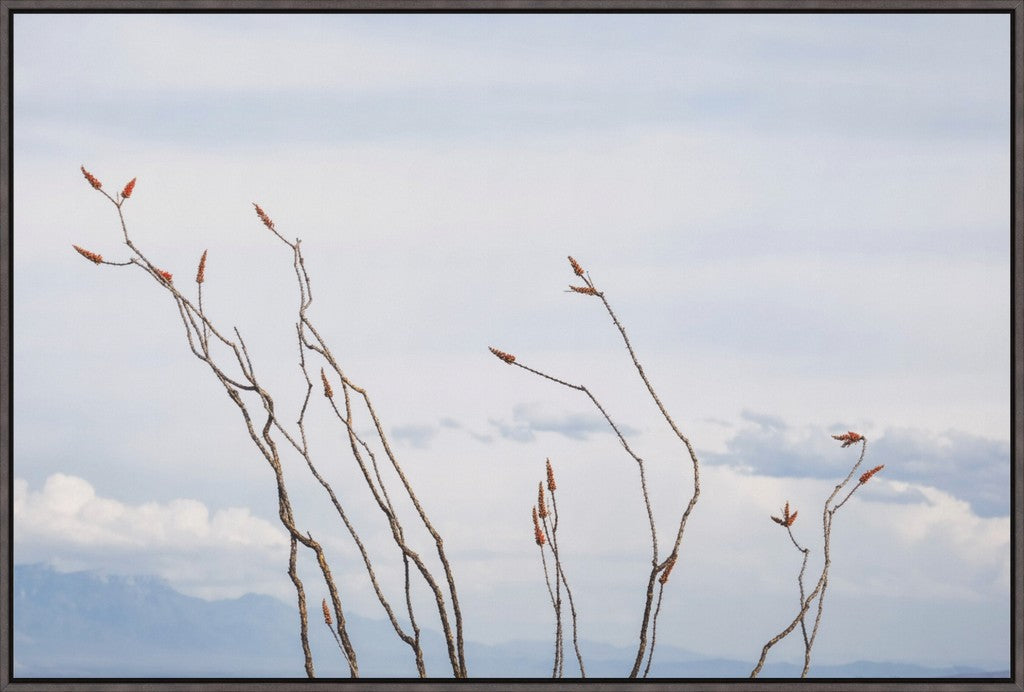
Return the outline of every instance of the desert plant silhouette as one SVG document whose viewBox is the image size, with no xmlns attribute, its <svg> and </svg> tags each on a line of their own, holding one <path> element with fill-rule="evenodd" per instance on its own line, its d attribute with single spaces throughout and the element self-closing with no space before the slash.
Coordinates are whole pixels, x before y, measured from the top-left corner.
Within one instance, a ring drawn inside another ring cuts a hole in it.
<svg viewBox="0 0 1024 692">
<path fill-rule="evenodd" d="M 468 678 L 462 615 L 454 572 L 441 537 L 404 472 L 366 389 L 350 380 L 308 313 L 314 299 L 300 240 L 287 240 L 261 206 L 253 202 L 255 214 L 266 230 L 288 248 L 295 276 L 298 301 L 296 332 L 298 374 L 305 391 L 295 424 L 286 423 L 266 383 L 258 374 L 242 334 L 236 326 L 229 331 L 212 320 L 202 305 L 208 254 L 204 249 L 196 266 L 194 300 L 174 283 L 174 274 L 149 260 L 130 236 L 123 208 L 137 187 L 135 177 L 114 194 L 107 193 L 100 180 L 83 166 L 80 170 L 88 183 L 115 207 L 128 258 L 117 262 L 74 244 L 71 248 L 96 266 L 135 267 L 153 278 L 174 300 L 191 353 L 206 366 L 238 411 L 251 441 L 271 469 L 277 493 L 278 515 L 290 541 L 288 574 L 295 588 L 300 638 L 307 677 L 316 675 L 310 644 L 306 588 L 297 570 L 299 546 L 313 555 L 328 595 L 322 599 L 322 615 L 353 677 L 360 677 L 357 653 L 346 624 L 343 595 L 333 575 L 327 553 L 309 531 L 301 528 L 291 501 L 282 465 L 284 449 L 298 455 L 328 498 L 357 549 L 376 598 L 399 639 L 409 646 L 419 677 L 427 677 L 418 616 L 411 593 L 417 575 L 431 595 L 445 643 L 452 677 Z M 681 556 L 681 547 L 687 523 L 700 497 L 700 463 L 694 447 L 666 409 L 643 368 L 626 331 L 607 298 L 575 258 L 569 256 L 569 266 L 582 285 L 570 285 L 567 292 L 599 300 L 620 335 L 637 374 L 665 422 L 685 450 L 684 465 L 692 474 L 692 486 L 684 485 L 682 496 L 690 495 L 664 553 L 661 548 L 647 483 L 646 466 L 606 408 L 586 386 L 569 382 L 526 365 L 509 353 L 490 346 L 490 351 L 503 362 L 587 396 L 637 467 L 640 499 L 647 513 L 651 550 L 635 656 L 627 677 L 649 676 L 657 640 L 657 626 L 666 585 Z M 311 406 L 327 406 L 348 442 L 348 449 L 376 506 L 388 525 L 391 543 L 402 559 L 402 606 L 383 589 L 365 541 L 332 486 L 319 470 L 305 421 Z M 804 678 L 808 673 L 812 649 L 819 631 L 831 562 L 831 534 L 834 515 L 882 466 L 867 470 L 839 503 L 835 499 L 854 477 L 866 454 L 867 438 L 853 431 L 833 436 L 847 447 L 860 443 L 859 459 L 824 502 L 822 521 L 824 564 L 814 588 L 807 594 L 804 579 L 810 550 L 797 541 L 791 529 L 799 513 L 785 504 L 781 517 L 773 517 L 803 557 L 798 577 L 799 608 L 791 623 L 766 643 L 750 677 L 759 675 L 770 649 L 800 626 L 804 642 Z M 559 517 L 554 470 L 549 458 L 532 510 L 534 540 L 540 550 L 543 574 L 555 618 L 553 677 L 564 677 L 565 608 L 568 604 L 574 652 L 581 678 L 587 676 L 579 639 L 580 619 L 567 574 L 564 546 L 559 544 Z M 441 571 L 431 567 L 413 546 L 408 517 L 402 516 L 391 496 L 397 489 L 412 507 L 413 522 L 431 538 Z M 374 445 L 357 432 L 355 418 L 358 410 L 372 422 Z M 398 481 L 386 483 L 381 469 L 388 465 Z M 814 623 L 808 633 L 807 614 L 815 607 Z"/>
</svg>

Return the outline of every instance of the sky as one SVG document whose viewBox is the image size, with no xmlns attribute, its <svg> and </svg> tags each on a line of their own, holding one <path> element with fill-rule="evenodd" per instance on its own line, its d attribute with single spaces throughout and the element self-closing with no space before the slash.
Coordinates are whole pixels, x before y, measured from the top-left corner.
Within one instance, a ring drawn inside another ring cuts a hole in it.
<svg viewBox="0 0 1024 692">
<path fill-rule="evenodd" d="M 203 299 L 208 316 L 228 333 L 236 326 L 286 422 L 296 421 L 305 394 L 294 330 L 298 297 L 290 252 L 253 214 L 257 201 L 286 238 L 300 238 L 315 297 L 309 314 L 352 380 L 369 391 L 395 452 L 450 553 L 470 640 L 551 639 L 555 627 L 529 515 L 548 458 L 558 479 L 559 543 L 585 638 L 620 645 L 636 641 L 651 548 L 636 466 L 586 396 L 494 359 L 489 345 L 515 354 L 521 363 L 592 390 L 644 460 L 663 557 L 693 486 L 688 456 L 658 414 L 600 300 L 568 291 L 573 255 L 614 307 L 653 386 L 701 458 L 702 489 L 662 606 L 658 640 L 708 655 L 756 659 L 763 644 L 793 618 L 800 555 L 771 518 L 787 501 L 801 513 L 793 533 L 812 550 L 810 570 L 820 569 L 822 503 L 858 458 L 830 437 L 853 429 L 869 438 L 864 468 L 886 465 L 835 517 L 829 590 L 815 661 L 872 660 L 1009 667 L 1010 296 L 1009 16 L 996 14 L 136 15 L 17 14 L 14 18 L 14 562 L 164 577 L 181 592 L 212 599 L 264 592 L 294 603 L 272 475 L 223 390 L 189 351 L 174 301 L 137 267 L 94 266 L 71 250 L 74 243 L 115 262 L 129 259 L 115 209 L 82 178 L 83 164 L 113 193 L 138 178 L 123 211 L 132 240 L 190 296 L 199 255 L 208 250 Z M 314 396 L 309 431 L 316 456 L 373 549 L 384 590 L 401 600 L 400 563 L 323 400 Z M 298 519 L 324 544 L 350 609 L 383 618 L 353 544 L 298 457 L 283 461 Z M 803 658 L 795 636 L 772 651 L 781 661 Z M 425 556 L 433 546 L 410 514 L 404 520 Z M 309 561 L 301 567 L 314 604 L 323 594 Z"/>
</svg>

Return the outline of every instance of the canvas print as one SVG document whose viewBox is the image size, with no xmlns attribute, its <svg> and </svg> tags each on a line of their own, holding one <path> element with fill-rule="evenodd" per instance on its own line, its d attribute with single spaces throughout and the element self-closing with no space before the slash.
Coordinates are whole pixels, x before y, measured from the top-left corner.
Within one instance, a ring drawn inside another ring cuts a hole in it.
<svg viewBox="0 0 1024 692">
<path fill-rule="evenodd" d="M 113 14 L 20 12 L 13 17 L 13 675 L 17 678 L 477 678 L 481 679 L 1008 678 L 1010 669 L 1010 64 L 1009 13 L 489 13 Z"/>
</svg>

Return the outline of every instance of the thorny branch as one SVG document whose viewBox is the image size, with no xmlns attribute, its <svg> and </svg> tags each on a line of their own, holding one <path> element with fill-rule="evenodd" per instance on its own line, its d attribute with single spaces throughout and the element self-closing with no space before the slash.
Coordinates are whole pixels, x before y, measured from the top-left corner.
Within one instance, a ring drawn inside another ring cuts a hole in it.
<svg viewBox="0 0 1024 692">
<path fill-rule="evenodd" d="M 867 438 L 850 430 L 849 432 L 831 437 L 842 442 L 844 448 L 860 442 L 861 448 L 859 457 L 844 479 L 836 485 L 824 504 L 822 520 L 824 562 L 817 582 L 810 594 L 805 595 L 804 577 L 810 550 L 800 545 L 793 535 L 791 528 L 797 517 L 797 512 L 790 512 L 789 502 L 784 505 L 782 518 L 772 516 L 773 521 L 787 529 L 791 542 L 803 555 L 802 564 L 798 577 L 800 604 L 798 612 L 791 623 L 764 645 L 758 662 L 750 674 L 751 678 L 757 677 L 763 667 L 770 649 L 793 631 L 799 623 L 802 632 L 804 644 L 804 664 L 801 677 L 806 677 L 810 666 L 811 654 L 819 629 L 823 612 L 823 603 L 828 584 L 828 578 L 831 565 L 831 546 L 832 524 L 835 514 L 861 486 L 885 466 L 878 466 L 862 474 L 857 483 L 838 504 L 832 504 L 839 493 L 847 486 L 862 463 L 866 454 Z M 816 599 L 814 625 L 808 635 L 805 618 Z"/>
<path fill-rule="evenodd" d="M 116 207 L 124 243 L 131 252 L 125 261 L 110 261 L 75 244 L 75 251 L 96 265 L 135 266 L 150 275 L 175 301 L 190 351 L 209 369 L 239 411 L 251 441 L 273 471 L 278 499 L 278 516 L 289 536 L 289 577 L 295 586 L 305 670 L 309 678 L 316 675 L 309 641 L 306 589 L 298 574 L 298 545 L 313 553 L 329 595 L 322 600 L 323 618 L 345 659 L 352 677 L 359 677 L 357 655 L 347 629 L 341 596 L 322 545 L 298 526 L 285 482 L 279 439 L 303 459 L 311 475 L 322 486 L 358 550 L 371 585 L 397 636 L 411 648 L 419 677 L 426 677 L 420 630 L 412 598 L 413 575 L 417 572 L 433 596 L 454 677 L 467 678 L 462 615 L 452 570 L 443 543 L 397 459 L 367 391 L 348 378 L 307 313 L 312 303 L 312 282 L 307 272 L 299 238 L 289 242 L 259 205 L 253 205 L 260 222 L 290 249 L 298 292 L 296 336 L 305 391 L 294 427 L 284 423 L 269 392 L 262 385 L 245 342 L 237 327 L 230 338 L 208 318 L 202 298 L 208 252 L 203 250 L 196 273 L 197 294 L 195 303 L 173 284 L 173 275 L 150 261 L 130 237 L 123 207 L 135 189 L 135 178 L 111 196 L 96 177 L 82 167 L 84 178 Z M 637 455 L 608 411 L 586 386 L 568 382 L 516 361 L 515 356 L 491 347 L 492 353 L 500 359 L 550 381 L 585 394 L 607 422 L 628 455 L 636 462 L 651 536 L 651 562 L 637 651 L 629 678 L 637 677 L 646 654 L 642 677 L 647 677 L 651 669 L 665 585 L 677 561 L 687 521 L 700 496 L 700 467 L 695 450 L 665 408 L 642 367 L 626 331 L 604 294 L 571 256 L 568 263 L 585 285 L 568 287 L 570 292 L 598 298 L 621 336 L 636 371 L 665 421 L 686 449 L 693 471 L 693 488 L 667 557 L 659 560 L 659 544 L 643 458 Z M 316 465 L 305 425 L 315 387 L 310 372 L 318 367 L 324 397 L 346 436 L 353 457 L 402 557 L 406 629 L 381 586 L 367 547 L 337 494 Z M 810 550 L 800 545 L 791 529 L 798 515 L 786 502 L 781 517 L 771 518 L 785 528 L 792 544 L 803 556 L 798 578 L 799 609 L 791 623 L 766 643 L 750 678 L 759 675 L 771 648 L 800 625 L 805 651 L 802 678 L 808 674 L 812 650 L 820 627 L 831 562 L 831 534 L 834 515 L 883 465 L 864 472 L 839 503 L 834 501 L 850 483 L 865 456 L 867 439 L 853 431 L 834 437 L 846 447 L 861 443 L 860 457 L 824 502 L 822 521 L 824 563 L 814 588 L 807 594 L 804 582 Z M 556 621 L 553 677 L 564 676 L 563 588 L 569 605 L 575 652 L 582 678 L 586 676 L 578 639 L 578 617 L 558 543 L 558 511 L 552 467 L 547 461 L 547 492 L 542 481 L 533 515 L 535 536 Z M 375 448 L 355 430 L 357 409 L 370 416 L 378 444 L 412 505 L 420 522 L 432 539 L 445 577 L 440 581 L 407 539 L 406 530 L 392 501 Z M 335 395 L 332 378 L 341 385 L 341 405 Z M 553 557 L 554 572 L 548 570 L 545 545 Z M 807 613 L 815 607 L 814 624 L 808 632 Z"/>
<path fill-rule="evenodd" d="M 280 234 L 265 211 L 254 203 L 256 213 L 265 226 L 291 249 L 299 293 L 298 321 L 299 365 L 307 386 L 294 433 L 282 422 L 270 393 L 261 385 L 245 343 L 236 327 L 231 340 L 209 319 L 203 307 L 202 287 L 205 277 L 207 251 L 202 254 L 196 275 L 197 299 L 195 304 L 173 284 L 173 275 L 155 265 L 140 250 L 129 235 L 123 207 L 135 188 L 134 179 L 116 196 L 103 191 L 101 182 L 82 166 L 84 178 L 116 207 L 125 245 L 132 251 L 128 260 L 121 262 L 108 261 L 98 254 L 73 245 L 79 254 L 98 265 L 136 266 L 151 275 L 174 299 L 185 330 L 186 341 L 195 357 L 206 364 L 240 412 L 252 442 L 274 472 L 277 489 L 280 520 L 290 536 L 289 575 L 296 589 L 300 620 L 300 636 L 307 676 L 316 676 L 308 639 L 308 619 L 305 590 L 297 570 L 297 548 L 299 543 L 313 553 L 328 591 L 334 618 L 324 598 L 324 616 L 346 660 L 352 677 L 359 677 L 356 653 L 347 630 L 342 600 L 322 546 L 309 533 L 299 530 L 288 494 L 275 431 L 300 455 L 315 479 L 324 488 L 359 551 L 375 593 L 399 638 L 412 648 L 419 676 L 426 677 L 420 638 L 411 596 L 410 560 L 434 595 L 454 677 L 466 677 L 462 619 L 453 574 L 440 536 L 429 519 L 390 446 L 384 429 L 366 391 L 347 378 L 306 312 L 312 303 L 312 290 L 298 238 L 293 243 Z M 326 373 L 321 369 L 324 392 L 337 419 L 343 424 L 355 459 L 374 498 L 388 522 L 404 564 L 404 598 L 412 634 L 405 632 L 379 583 L 367 549 L 333 489 L 316 467 L 304 423 L 313 388 L 305 351 L 317 353 L 340 380 L 344 394 L 344 414 L 337 408 Z M 427 565 L 407 542 L 404 528 L 391 501 L 371 446 L 354 431 L 354 411 L 349 392 L 356 391 L 372 420 L 379 441 L 423 525 L 433 539 L 447 581 L 447 592 L 443 591 Z M 255 422 L 254 414 L 240 392 L 256 395 L 265 415 L 262 426 Z M 226 348 L 233 357 L 233 365 L 225 365 L 212 353 L 211 344 Z M 451 598 L 451 615 L 445 600 Z M 369 457 L 372 476 L 366 463 Z M 236 368 L 239 374 L 227 374 Z"/>
<path fill-rule="evenodd" d="M 680 430 L 660 400 L 636 355 L 626 331 L 602 291 L 598 290 L 588 274 L 571 255 L 568 259 L 573 272 L 586 284 L 582 286 L 570 285 L 569 291 L 599 298 L 621 336 L 636 370 L 655 404 L 674 433 L 686 448 L 693 471 L 693 489 L 691 497 L 680 518 L 678 529 L 669 556 L 659 562 L 657 533 L 649 496 L 644 462 L 631 448 L 619 428 L 602 405 L 586 386 L 573 384 L 518 362 L 513 355 L 491 347 L 492 354 L 507 363 L 517 366 L 545 379 L 585 394 L 600 412 L 614 432 L 625 450 L 637 464 L 640 478 L 641 492 L 648 518 L 652 547 L 651 569 L 648 579 L 636 657 L 629 678 L 635 678 L 639 673 L 648 643 L 648 632 L 651 631 L 651 653 L 649 657 L 653 655 L 656 622 L 660 609 L 660 587 L 658 605 L 652 617 L 656 582 L 677 560 L 687 521 L 699 498 L 700 490 L 699 460 L 690 441 Z"/>
<path fill-rule="evenodd" d="M 546 487 L 551 504 L 549 511 L 545 497 L 545 485 L 543 481 L 538 486 L 538 502 L 533 508 L 534 529 L 535 541 L 540 548 L 546 584 L 556 618 L 555 651 L 553 677 L 564 677 L 564 631 L 562 621 L 562 611 L 561 588 L 564 586 L 569 605 L 573 632 L 573 645 L 582 678 L 586 678 L 586 674 L 578 638 L 578 616 L 573 595 L 566 576 L 558 545 L 557 529 L 559 521 L 555 491 L 557 487 L 551 462 L 546 460 Z M 555 588 L 552 588 L 544 550 L 546 544 L 550 550 L 555 564 Z"/>
</svg>

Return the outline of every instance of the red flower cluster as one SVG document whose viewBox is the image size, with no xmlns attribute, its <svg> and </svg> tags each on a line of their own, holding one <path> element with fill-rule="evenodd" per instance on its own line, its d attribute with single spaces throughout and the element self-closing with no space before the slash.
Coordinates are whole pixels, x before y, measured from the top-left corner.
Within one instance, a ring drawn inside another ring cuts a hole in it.
<svg viewBox="0 0 1024 692">
<path fill-rule="evenodd" d="M 782 518 L 771 516 L 772 520 L 781 525 L 789 528 L 796 520 L 798 514 L 797 510 L 790 513 L 790 508 L 787 500 L 783 510 L 783 516 Z"/>
<path fill-rule="evenodd" d="M 548 459 L 546 463 L 547 479 L 547 486 L 549 491 L 553 493 L 556 489 L 556 485 L 552 467 L 550 460 Z"/>
<path fill-rule="evenodd" d="M 275 230 L 273 222 L 259 205 L 253 202 L 255 209 L 258 216 L 267 228 L 271 230 Z"/>
<path fill-rule="evenodd" d="M 163 270 L 157 269 L 156 271 L 161 278 L 168 283 L 172 283 L 173 275 L 169 272 Z"/>
<path fill-rule="evenodd" d="M 849 446 L 864 439 L 862 435 L 852 431 L 848 431 L 847 433 L 840 435 L 832 435 L 832 438 L 843 442 L 842 448 L 844 448 Z"/>
<path fill-rule="evenodd" d="M 866 483 L 873 476 L 877 473 L 884 468 L 884 465 L 879 465 L 865 472 L 860 476 L 859 481 L 862 484 Z"/>
<path fill-rule="evenodd" d="M 93 188 L 98 190 L 102 187 L 102 183 L 94 176 L 82 166 L 81 171 L 86 179 L 91 184 Z"/>
<path fill-rule="evenodd" d="M 196 282 L 199 284 L 203 283 L 205 278 L 205 270 L 207 254 L 208 250 L 204 250 L 199 263 L 196 278 Z"/>
<path fill-rule="evenodd" d="M 73 245 L 73 248 L 80 254 L 87 259 L 97 264 L 101 264 L 103 260 L 102 256 L 96 253 L 91 252 L 80 247 L 76 245 Z"/>
<path fill-rule="evenodd" d="M 321 376 L 323 384 L 325 397 L 329 398 L 329 399 L 333 398 L 333 391 L 329 381 L 327 378 L 323 368 L 321 368 Z"/>
<path fill-rule="evenodd" d="M 513 355 L 491 347 L 488 349 L 497 357 L 507 363 L 512 364 L 517 358 Z"/>
<path fill-rule="evenodd" d="M 121 194 L 123 198 L 129 198 L 133 191 L 134 187 L 136 183 L 136 178 L 134 178 L 126 184 L 123 189 Z"/>
<path fill-rule="evenodd" d="M 570 285 L 569 287 L 571 291 L 583 294 L 590 295 L 597 295 L 597 291 L 593 288 L 589 286 L 578 286 Z"/>
<path fill-rule="evenodd" d="M 538 515 L 537 508 L 533 506 L 533 521 L 535 532 L 535 541 L 538 546 L 543 546 L 546 541 L 545 536 L 540 526 Z"/>
<path fill-rule="evenodd" d="M 572 256 L 568 256 L 569 262 L 574 272 L 578 276 L 584 276 L 584 270 L 579 264 Z"/>
<path fill-rule="evenodd" d="M 322 599 L 322 609 L 324 617 L 325 623 L 330 627 L 333 623 L 331 614 L 325 599 Z"/>
</svg>

